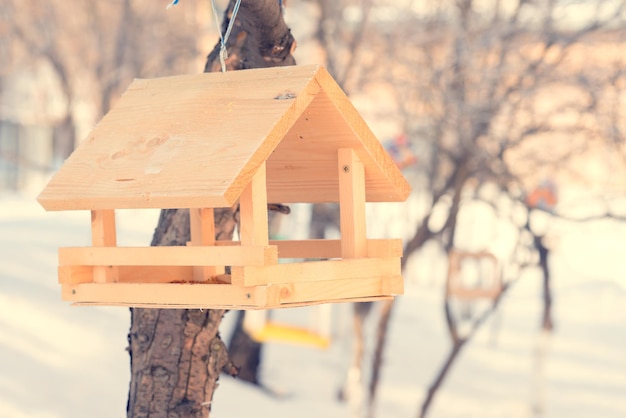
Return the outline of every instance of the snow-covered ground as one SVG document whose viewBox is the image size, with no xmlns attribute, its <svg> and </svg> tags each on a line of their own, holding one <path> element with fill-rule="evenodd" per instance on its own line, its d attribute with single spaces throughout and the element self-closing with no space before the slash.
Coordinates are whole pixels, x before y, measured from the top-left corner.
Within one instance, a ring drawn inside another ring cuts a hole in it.
<svg viewBox="0 0 626 418">
<path fill-rule="evenodd" d="M 626 418 L 626 228 L 612 223 L 600 222 L 562 233 L 551 263 L 555 277 L 555 334 L 547 341 L 538 334 L 541 310 L 540 282 L 530 271 L 507 296 L 498 315 L 485 324 L 448 377 L 431 410 L 430 417 L 533 417 L 533 403 L 544 401 L 543 417 L 592 418 Z M 56 281 L 56 247 L 90 244 L 88 213 L 45 213 L 31 196 L 19 196 L 0 192 L 0 418 L 47 417 L 124 417 L 130 369 L 125 339 L 129 326 L 129 314 L 127 308 L 73 307 L 60 301 L 60 289 Z M 272 395 L 228 378 L 223 378 L 214 398 L 213 417 L 349 417 L 349 408 L 335 400 L 345 370 L 350 347 L 350 310 L 348 305 L 334 305 L 333 343 L 328 350 L 269 343 L 266 348 L 262 373 L 263 381 L 276 393 Z M 378 417 L 413 417 L 449 346 L 441 306 L 440 279 L 419 277 L 407 280 L 406 295 L 399 299 L 394 316 L 377 407 Z M 123 245 L 146 245 L 156 224 L 156 212 L 124 211 L 118 214 L 119 240 Z M 276 315 L 284 320 L 309 315 L 303 311 L 283 310 Z M 543 363 L 538 362 L 536 353 L 543 348 L 547 353 Z M 228 314 L 223 327 L 226 335 L 233 316 Z"/>
</svg>

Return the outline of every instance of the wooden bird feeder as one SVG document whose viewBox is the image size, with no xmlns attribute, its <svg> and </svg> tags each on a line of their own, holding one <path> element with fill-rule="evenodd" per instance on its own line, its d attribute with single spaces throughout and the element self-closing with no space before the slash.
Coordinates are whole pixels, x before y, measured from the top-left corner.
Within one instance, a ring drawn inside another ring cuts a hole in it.
<svg viewBox="0 0 626 418">
<path fill-rule="evenodd" d="M 476 252 L 468 252 L 456 250 L 452 250 L 449 254 L 449 267 L 448 271 L 446 293 L 447 297 L 453 297 L 464 300 L 470 300 L 483 299 L 494 300 L 501 294 L 503 286 L 501 276 L 498 266 L 497 259 L 494 254 L 486 251 Z M 470 272 L 474 274 L 467 274 Z"/>
<path fill-rule="evenodd" d="M 375 240 L 366 238 L 365 201 L 405 201 L 411 188 L 333 78 L 320 66 L 285 67 L 135 80 L 112 109 L 74 151 L 37 199 L 46 210 L 91 210 L 92 247 L 59 249 L 59 276 L 63 298 L 76 303 L 152 307 L 190 308 L 195 307 L 239 309 L 272 308 L 331 302 L 384 299 L 404 292 L 400 266 L 401 240 Z M 117 247 L 114 209 L 190 208 L 191 242 L 182 247 Z M 277 203 L 340 202 L 341 240 L 268 240 L 267 201 Z M 215 241 L 213 208 L 231 207 L 240 201 L 240 241 Z M 282 258 L 324 260 L 279 263 Z M 224 274 L 226 266 L 231 266 L 230 274 Z"/>
</svg>

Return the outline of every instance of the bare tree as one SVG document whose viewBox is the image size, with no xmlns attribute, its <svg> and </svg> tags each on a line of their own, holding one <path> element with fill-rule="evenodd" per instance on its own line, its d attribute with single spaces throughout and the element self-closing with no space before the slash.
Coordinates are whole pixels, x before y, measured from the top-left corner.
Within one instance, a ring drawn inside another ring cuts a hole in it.
<svg viewBox="0 0 626 418">
<path fill-rule="evenodd" d="M 603 138 L 599 126 L 597 92 L 610 89 L 610 76 L 596 68 L 577 66 L 570 61 L 582 49 L 588 48 L 597 36 L 615 36 L 614 25 L 623 23 L 624 3 L 604 3 L 605 10 L 578 27 L 568 27 L 556 20 L 557 6 L 554 2 L 536 3 L 520 1 L 509 7 L 497 0 L 488 9 L 468 0 L 436 5 L 406 22 L 404 29 L 384 45 L 392 51 L 392 74 L 388 78 L 395 89 L 401 114 L 405 115 L 405 128 L 420 144 L 426 155 L 422 156 L 421 178 L 431 193 L 433 207 L 440 205 L 448 208 L 445 222 L 438 230 L 430 227 L 432 211 L 424 217 L 413 237 L 405 246 L 405 259 L 429 239 L 440 238 L 448 250 L 454 247 L 454 234 L 464 192 L 481 184 L 492 183 L 513 200 L 522 201 L 531 184 L 540 180 L 537 176 L 571 171 L 570 162 L 587 152 Z M 452 343 L 451 352 L 429 390 L 418 415 L 425 416 L 435 393 L 459 352 L 485 317 L 477 318 L 468 336 L 460 337 L 447 300 L 444 306 Z M 546 284 L 544 326 L 551 327 L 547 249 L 535 234 L 532 244 L 537 249 Z M 560 98 L 550 94 L 555 89 L 562 91 Z"/>
<path fill-rule="evenodd" d="M 168 417 L 174 415 L 188 417 L 208 417 L 212 398 L 221 371 L 236 374 L 236 366 L 229 359 L 228 352 L 219 335 L 218 328 L 225 310 L 162 310 L 132 309 L 132 320 L 129 338 L 131 361 L 131 378 L 128 409 L 128 417 Z M 243 0 L 235 20 L 227 45 L 228 55 L 224 63 L 229 71 L 249 68 L 288 65 L 295 63 L 291 53 L 295 43 L 283 19 L 278 1 Z M 163 210 L 152 243 L 156 245 L 184 245 L 189 239 L 189 215 L 187 210 Z M 216 211 L 216 240 L 231 239 L 236 225 L 235 208 L 226 208 Z M 207 58 L 206 71 L 217 71 L 221 70 L 220 57 L 220 43 Z M 231 0 L 222 23 L 223 34 L 232 17 L 235 0 Z"/>
<path fill-rule="evenodd" d="M 415 232 L 405 245 L 403 264 L 429 240 L 438 240 L 446 251 L 453 248 L 456 225 L 466 194 L 485 184 L 492 184 L 511 200 L 523 205 L 527 192 L 544 177 L 553 176 L 553 180 L 584 181 L 577 173 L 577 164 L 603 146 L 613 148 L 623 168 L 624 143 L 623 100 L 624 55 L 612 52 L 624 39 L 625 2 L 604 1 L 581 5 L 556 2 L 503 1 L 477 2 L 466 0 L 443 2 L 428 1 L 398 2 L 375 1 L 364 4 L 355 1 L 329 2 L 321 1 L 317 37 L 326 54 L 326 63 L 349 91 L 372 85 L 386 85 L 395 99 L 370 116 L 392 120 L 409 138 L 419 158 L 413 186 L 430 199 L 430 208 L 418 222 Z M 369 391 L 369 415 L 373 415 L 375 398 L 384 356 L 384 346 L 394 301 L 381 304 Z M 540 235 L 534 234 L 529 246 L 537 252 L 537 260 L 544 273 L 544 327 L 552 327 L 548 259 L 549 252 Z M 469 340 L 457 334 L 454 321 L 448 321 L 454 355 L 431 387 L 439 387 L 458 352 Z M 587 20 L 575 21 L 566 19 L 575 7 L 584 7 Z M 434 208 L 445 209 L 446 216 L 440 223 L 433 219 Z M 436 389 L 426 398 L 421 414 L 426 414 Z M 361 13 L 352 14 L 358 5 L 364 6 Z M 487 315 L 474 323 L 478 327 L 487 319 Z M 356 315 L 367 315 L 368 309 L 360 309 Z M 355 364 L 360 364 L 357 347 Z"/>
<path fill-rule="evenodd" d="M 112 102 L 134 78 L 185 72 L 196 51 L 194 37 L 197 28 L 186 23 L 183 15 L 166 15 L 161 4 L 144 0 L 122 0 L 115 2 L 100 2 L 92 0 L 76 3 L 70 3 L 57 0 L 52 1 L 32 0 L 21 1 L 7 0 L 0 5 L 0 24 L 7 33 L 3 41 L 12 53 L 11 59 L 20 62 L 12 72 L 24 74 L 43 67 L 49 69 L 59 88 L 64 109 L 61 117 L 50 121 L 55 127 L 55 156 L 60 162 L 71 153 L 76 143 L 77 117 L 77 103 L 86 101 L 93 109 L 94 118 L 98 118 L 109 110 Z M 163 31 L 147 30 L 155 27 L 166 27 Z M 34 80 L 33 87 L 42 80 Z"/>
</svg>

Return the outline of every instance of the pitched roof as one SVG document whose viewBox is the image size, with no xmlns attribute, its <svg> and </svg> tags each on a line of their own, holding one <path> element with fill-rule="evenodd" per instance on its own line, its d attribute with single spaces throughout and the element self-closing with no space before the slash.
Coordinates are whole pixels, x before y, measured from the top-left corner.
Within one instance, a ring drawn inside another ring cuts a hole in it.
<svg viewBox="0 0 626 418">
<path fill-rule="evenodd" d="M 404 201 L 410 192 L 408 183 L 343 92 L 322 66 L 293 66 L 220 73 L 208 73 L 152 79 L 136 79 L 112 109 L 99 123 L 68 159 L 39 196 L 39 201 L 46 210 L 134 208 L 223 207 L 233 205 L 262 162 L 267 161 L 268 201 L 283 203 L 302 202 L 338 202 L 337 148 L 353 148 L 365 166 L 367 201 Z"/>
</svg>

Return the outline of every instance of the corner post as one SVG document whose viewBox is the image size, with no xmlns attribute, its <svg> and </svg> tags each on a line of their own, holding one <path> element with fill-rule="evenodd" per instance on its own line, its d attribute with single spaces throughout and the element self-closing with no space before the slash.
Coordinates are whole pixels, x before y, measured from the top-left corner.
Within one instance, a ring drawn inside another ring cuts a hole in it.
<svg viewBox="0 0 626 418">
<path fill-rule="evenodd" d="M 215 235 L 214 212 L 213 208 L 190 208 L 190 224 L 191 246 L 215 246 Z M 193 277 L 194 281 L 206 281 L 216 275 L 224 273 L 223 267 L 209 266 L 194 266 L 193 271 Z"/>
<path fill-rule="evenodd" d="M 246 187 L 240 197 L 240 238 L 242 246 L 269 246 L 267 198 L 266 175 L 266 163 L 263 162 L 255 174 L 250 182 Z"/>
<path fill-rule="evenodd" d="M 92 246 L 97 247 L 115 247 L 117 244 L 116 234 L 115 211 L 111 209 L 107 210 L 91 210 L 91 217 Z M 118 269 L 114 266 L 94 266 L 93 271 L 93 281 L 96 283 L 106 283 L 118 281 Z"/>
<path fill-rule="evenodd" d="M 340 148 L 338 152 L 338 167 L 339 189 L 341 244 L 342 258 L 362 258 L 367 256 L 365 202 L 365 183 L 364 166 L 352 148 Z"/>
</svg>

